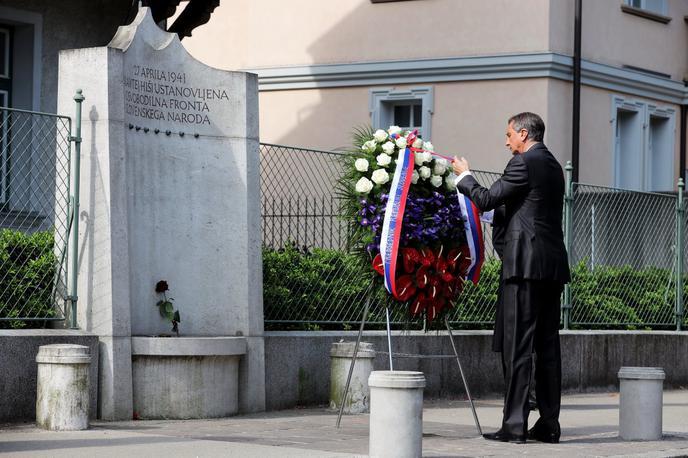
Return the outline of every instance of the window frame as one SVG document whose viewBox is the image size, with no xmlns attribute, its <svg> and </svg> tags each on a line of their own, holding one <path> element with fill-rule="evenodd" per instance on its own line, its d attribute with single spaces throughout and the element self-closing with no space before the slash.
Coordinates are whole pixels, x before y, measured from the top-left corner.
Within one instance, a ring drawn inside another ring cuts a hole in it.
<svg viewBox="0 0 688 458">
<path fill-rule="evenodd" d="M 646 8 L 646 0 L 641 0 L 641 7 L 632 6 L 631 1 L 633 0 L 624 0 L 621 6 L 621 10 L 626 13 L 665 24 L 668 24 L 672 18 L 668 14 L 668 5 L 667 0 L 662 0 L 662 5 L 661 12 Z"/>
<path fill-rule="evenodd" d="M 669 145 L 671 161 L 672 177 L 675 177 L 675 159 L 676 140 L 675 136 L 676 122 L 676 110 L 671 107 L 658 105 L 654 103 L 632 99 L 618 95 L 613 95 L 611 106 L 611 141 L 613 180 L 613 187 L 644 192 L 664 192 L 668 190 L 658 191 L 651 189 L 652 168 L 648 166 L 651 159 L 649 155 L 650 125 L 650 117 L 659 117 L 666 118 L 669 123 Z M 639 117 L 637 123 L 639 131 L 635 133 L 631 141 L 640 142 L 639 148 L 641 168 L 639 177 L 640 189 L 625 188 L 621 186 L 621 166 L 622 154 L 617 147 L 616 134 L 618 123 L 618 111 L 634 112 Z M 672 181 L 669 190 L 674 190 L 676 183 Z"/>
<path fill-rule="evenodd" d="M 369 107 L 372 129 L 387 129 L 389 126 L 386 118 L 388 109 L 385 105 L 392 106 L 396 103 L 412 103 L 417 101 L 421 101 L 421 120 L 422 126 L 420 133 L 423 139 L 428 140 L 432 138 L 431 120 L 434 112 L 434 106 L 433 97 L 434 91 L 432 86 L 418 86 L 418 87 L 399 89 L 391 88 L 376 88 L 370 89 L 369 96 Z M 413 117 L 413 110 L 410 115 Z"/>
</svg>

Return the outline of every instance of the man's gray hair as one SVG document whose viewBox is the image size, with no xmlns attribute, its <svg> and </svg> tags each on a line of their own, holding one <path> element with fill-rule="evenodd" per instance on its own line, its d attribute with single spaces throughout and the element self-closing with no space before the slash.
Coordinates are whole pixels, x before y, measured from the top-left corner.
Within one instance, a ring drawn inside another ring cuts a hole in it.
<svg viewBox="0 0 688 458">
<path fill-rule="evenodd" d="M 523 129 L 528 130 L 528 139 L 542 143 L 545 131 L 545 126 L 544 122 L 540 116 L 531 112 L 523 112 L 513 116 L 508 120 L 508 124 L 513 123 L 513 129 L 517 132 Z"/>
</svg>

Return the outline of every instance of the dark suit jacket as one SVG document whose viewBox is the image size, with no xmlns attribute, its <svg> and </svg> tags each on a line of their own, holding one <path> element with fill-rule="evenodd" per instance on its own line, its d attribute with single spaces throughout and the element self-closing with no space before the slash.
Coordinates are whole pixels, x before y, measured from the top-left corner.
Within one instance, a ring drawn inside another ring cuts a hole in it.
<svg viewBox="0 0 688 458">
<path fill-rule="evenodd" d="M 551 280 L 565 283 L 570 280 L 568 260 L 563 240 L 562 215 L 565 184 L 562 168 L 543 143 L 539 143 L 523 154 L 515 154 L 507 165 L 502 176 L 488 189 L 479 185 L 475 178 L 469 175 L 464 177 L 458 184 L 459 191 L 468 196 L 481 211 L 488 211 L 504 204 L 504 244 L 502 258 L 502 280 L 517 278 L 535 280 Z"/>
<path fill-rule="evenodd" d="M 495 208 L 494 211 L 492 227 L 492 245 L 500 260 L 503 256 L 505 242 L 506 226 L 506 222 L 505 205 L 500 206 Z"/>
</svg>

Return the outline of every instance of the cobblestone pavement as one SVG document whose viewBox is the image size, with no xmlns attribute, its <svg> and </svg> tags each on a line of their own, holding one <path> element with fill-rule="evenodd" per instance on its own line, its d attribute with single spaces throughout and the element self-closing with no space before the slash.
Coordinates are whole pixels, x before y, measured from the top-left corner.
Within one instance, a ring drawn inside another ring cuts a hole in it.
<svg viewBox="0 0 688 458">
<path fill-rule="evenodd" d="M 207 420 L 167 421 L 96 422 L 89 431 L 56 433 L 39 430 L 30 425 L 13 425 L 0 428 L 0 452 L 9 456 L 53 457 L 112 456 L 208 457 L 219 456 L 246 457 L 326 457 L 365 456 L 368 449 L 368 415 L 348 415 L 343 418 L 340 430 L 335 427 L 336 413 L 323 408 L 307 408 Z M 460 400 L 426 400 L 424 412 L 423 455 L 430 457 L 490 456 L 688 456 L 688 389 L 664 392 L 663 440 L 651 442 L 625 442 L 618 438 L 618 393 L 577 394 L 564 396 L 561 415 L 562 437 L 559 445 L 530 442 L 524 445 L 490 442 L 478 436 L 468 404 Z M 495 431 L 500 420 L 502 403 L 497 399 L 484 399 L 475 404 L 484 431 Z M 531 423 L 537 418 L 534 413 Z"/>
</svg>

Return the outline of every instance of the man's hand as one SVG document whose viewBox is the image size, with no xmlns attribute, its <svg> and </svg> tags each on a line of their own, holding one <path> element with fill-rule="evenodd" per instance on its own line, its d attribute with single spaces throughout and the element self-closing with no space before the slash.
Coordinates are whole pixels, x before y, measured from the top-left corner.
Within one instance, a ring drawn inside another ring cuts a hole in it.
<svg viewBox="0 0 688 458">
<path fill-rule="evenodd" d="M 459 175 L 464 172 L 469 170 L 469 166 L 468 161 L 464 158 L 463 157 L 459 158 L 455 156 L 453 162 L 452 160 L 452 164 L 453 172 L 457 175 Z"/>
</svg>

